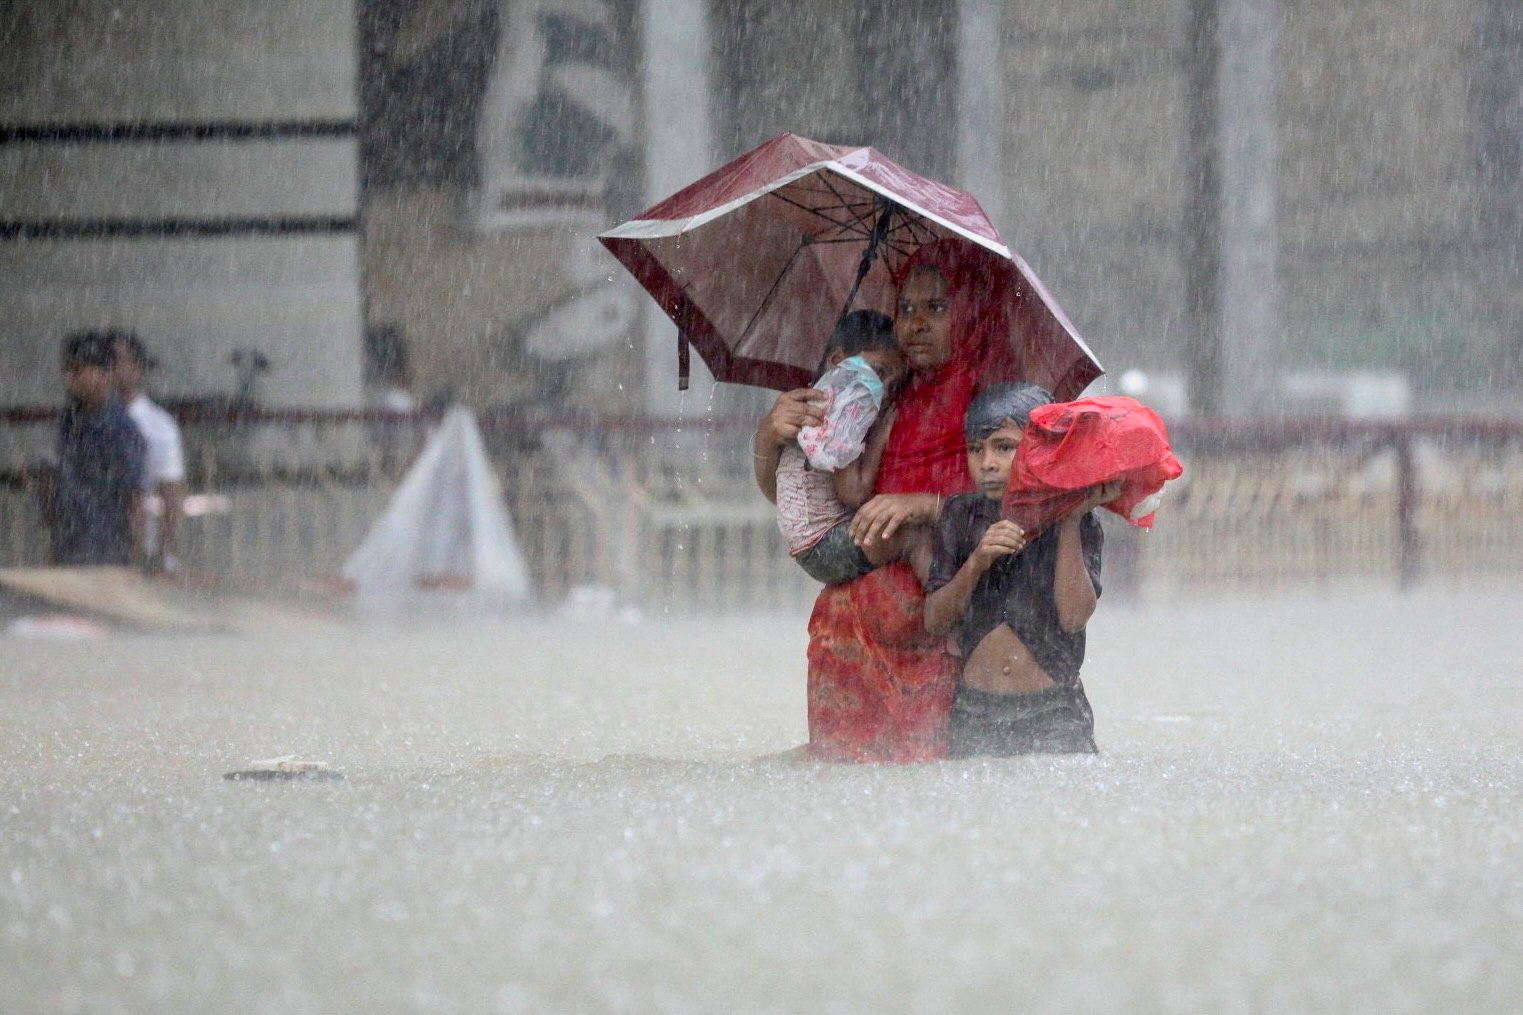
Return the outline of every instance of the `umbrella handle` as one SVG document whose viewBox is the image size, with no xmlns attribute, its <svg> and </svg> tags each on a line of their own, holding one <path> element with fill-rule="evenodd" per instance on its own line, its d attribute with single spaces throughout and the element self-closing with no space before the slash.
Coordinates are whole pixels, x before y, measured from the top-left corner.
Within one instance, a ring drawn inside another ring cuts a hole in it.
<svg viewBox="0 0 1523 1015">
<path fill-rule="evenodd" d="M 678 391 L 685 391 L 689 390 L 690 370 L 690 334 L 693 305 L 684 292 L 682 301 L 676 316 L 678 347 Z"/>
<path fill-rule="evenodd" d="M 890 200 L 880 195 L 874 199 L 880 211 L 861 258 L 856 276 L 839 317 L 844 318 L 850 311 L 855 298 L 872 265 L 878 256 L 879 250 L 889 234 L 892 215 L 897 206 Z"/>
</svg>

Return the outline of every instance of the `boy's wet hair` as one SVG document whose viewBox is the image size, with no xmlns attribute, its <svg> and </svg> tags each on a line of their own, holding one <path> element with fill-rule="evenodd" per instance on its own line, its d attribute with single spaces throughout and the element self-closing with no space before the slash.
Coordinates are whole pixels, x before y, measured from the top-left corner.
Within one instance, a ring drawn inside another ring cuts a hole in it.
<svg viewBox="0 0 1523 1015">
<path fill-rule="evenodd" d="M 1038 385 L 1021 382 L 1005 382 L 991 385 L 979 393 L 971 402 L 965 416 L 965 437 L 969 440 L 982 440 L 1010 421 L 1024 428 L 1029 421 L 1031 410 L 1054 401 L 1052 394 Z"/>
</svg>

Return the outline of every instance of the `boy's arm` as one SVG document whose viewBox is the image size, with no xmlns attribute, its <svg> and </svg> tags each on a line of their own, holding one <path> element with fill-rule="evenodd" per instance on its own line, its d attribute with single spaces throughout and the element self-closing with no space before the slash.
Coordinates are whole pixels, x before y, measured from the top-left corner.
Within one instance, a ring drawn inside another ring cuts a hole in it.
<svg viewBox="0 0 1523 1015">
<path fill-rule="evenodd" d="M 926 631 L 934 637 L 948 633 L 962 617 L 980 580 L 998 558 L 1018 552 L 1027 544 L 1024 532 L 1012 522 L 1001 520 L 989 526 L 983 535 L 978 546 L 963 563 L 950 581 L 926 596 L 924 614 Z"/>
<path fill-rule="evenodd" d="M 893 422 L 894 411 L 891 407 L 880 415 L 869 432 L 863 452 L 857 459 L 833 473 L 834 488 L 837 498 L 848 507 L 856 509 L 872 497 L 881 460 Z"/>
<path fill-rule="evenodd" d="M 1119 493 L 1119 483 L 1096 486 L 1091 496 L 1058 522 L 1058 545 L 1054 581 L 1054 596 L 1060 628 L 1067 633 L 1077 632 L 1085 626 L 1096 608 L 1098 596 L 1085 561 L 1081 533 L 1082 519 L 1094 508 L 1115 498 Z"/>
<path fill-rule="evenodd" d="M 972 594 L 984 572 L 974 564 L 975 557 L 970 556 L 959 569 L 951 581 L 926 596 L 924 606 L 924 626 L 928 634 L 937 637 L 947 634 L 964 614 Z"/>
</svg>

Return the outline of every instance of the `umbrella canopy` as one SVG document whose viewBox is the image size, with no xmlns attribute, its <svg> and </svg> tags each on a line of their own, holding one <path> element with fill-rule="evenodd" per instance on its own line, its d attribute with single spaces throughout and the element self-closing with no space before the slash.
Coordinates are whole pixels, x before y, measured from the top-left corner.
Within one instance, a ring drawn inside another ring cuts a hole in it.
<svg viewBox="0 0 1523 1015">
<path fill-rule="evenodd" d="M 810 384 L 837 319 L 847 308 L 866 307 L 892 312 L 895 275 L 916 248 L 948 238 L 977 248 L 992 270 L 1004 273 L 1011 347 L 1024 379 L 1045 386 L 1060 399 L 1070 399 L 1104 371 L 1054 299 L 1023 260 L 1009 250 L 972 195 L 911 172 L 871 148 L 832 146 L 786 133 L 758 147 L 599 237 L 678 325 L 680 362 L 684 383 L 688 344 L 696 347 L 718 380 L 785 390 Z"/>
</svg>

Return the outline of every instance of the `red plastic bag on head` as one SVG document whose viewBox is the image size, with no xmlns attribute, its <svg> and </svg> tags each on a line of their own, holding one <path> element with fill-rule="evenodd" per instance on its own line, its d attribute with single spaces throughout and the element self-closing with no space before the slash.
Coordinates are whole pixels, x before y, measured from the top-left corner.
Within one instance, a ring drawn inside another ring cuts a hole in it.
<svg viewBox="0 0 1523 1015">
<path fill-rule="evenodd" d="M 1165 425 L 1153 410 L 1131 398 L 1123 396 L 1098 396 L 1034 408 L 1015 459 L 1002 505 L 1002 515 L 1030 534 L 1039 532 L 1083 502 L 1093 486 L 1121 479 L 1122 492 L 1103 506 L 1142 528 L 1152 527 L 1154 502 L 1150 501 L 1168 481 L 1182 475 L 1183 467 L 1171 451 Z"/>
</svg>

